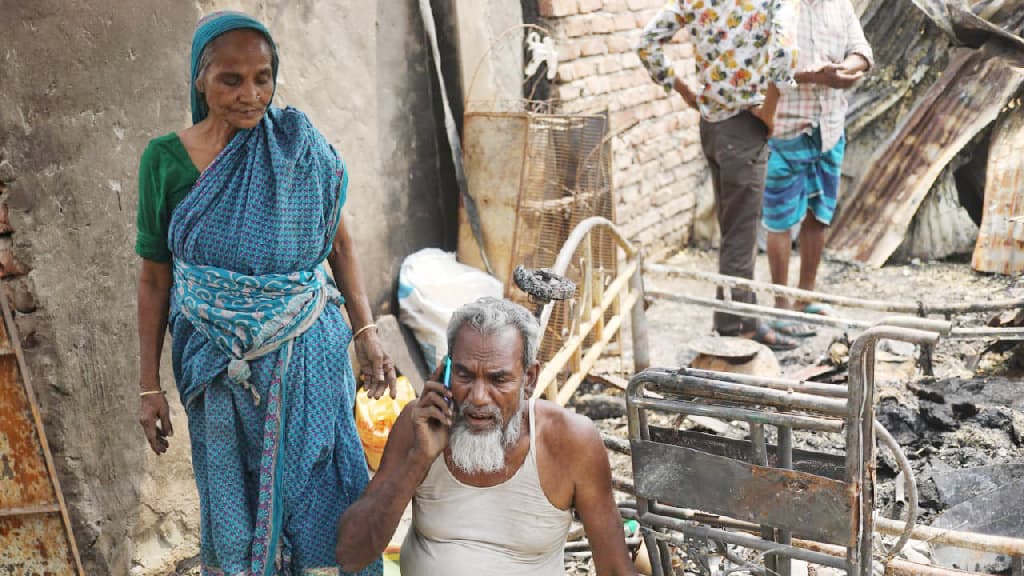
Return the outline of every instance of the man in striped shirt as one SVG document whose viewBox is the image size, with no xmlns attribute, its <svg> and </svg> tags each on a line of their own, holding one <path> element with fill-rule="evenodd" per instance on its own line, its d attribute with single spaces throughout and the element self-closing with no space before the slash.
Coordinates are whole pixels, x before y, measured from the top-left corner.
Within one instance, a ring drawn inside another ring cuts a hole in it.
<svg viewBox="0 0 1024 576">
<path fill-rule="evenodd" d="M 851 88 L 873 64 L 873 55 L 850 0 L 801 0 L 798 34 L 799 60 L 797 76 L 798 87 L 782 95 L 777 112 L 775 133 L 769 143 L 771 151 L 765 188 L 762 221 L 767 230 L 767 249 L 772 279 L 775 284 L 787 285 L 791 242 L 791 229 L 800 224 L 800 271 L 799 288 L 813 291 L 823 248 L 826 228 L 831 222 L 835 207 L 845 146 L 844 128 L 847 103 L 844 91 Z M 795 336 L 811 335 L 810 328 L 798 323 L 776 321 L 771 324 L 778 331 Z M 827 313 L 825 306 L 810 302 L 798 302 L 796 309 L 811 313 Z M 792 308 L 788 297 L 776 296 L 776 307 Z"/>
</svg>

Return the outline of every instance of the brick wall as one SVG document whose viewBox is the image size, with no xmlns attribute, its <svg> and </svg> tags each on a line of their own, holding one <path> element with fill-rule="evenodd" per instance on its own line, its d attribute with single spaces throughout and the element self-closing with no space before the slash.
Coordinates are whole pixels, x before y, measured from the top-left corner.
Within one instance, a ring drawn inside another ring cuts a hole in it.
<svg viewBox="0 0 1024 576">
<path fill-rule="evenodd" d="M 695 222 L 706 218 L 710 203 L 710 188 L 708 172 L 699 145 L 698 112 L 689 109 L 678 95 L 666 95 L 661 87 L 652 82 L 635 53 L 640 31 L 663 4 L 665 0 L 538 0 L 538 12 L 553 33 L 559 45 L 559 68 L 552 94 L 560 103 L 560 111 L 574 113 L 609 111 L 613 134 L 614 181 L 617 197 L 617 220 L 629 237 L 642 244 L 649 253 L 659 254 L 676 249 L 692 240 Z M 665 50 L 677 71 L 692 74 L 695 66 L 691 47 L 680 34 Z"/>
</svg>

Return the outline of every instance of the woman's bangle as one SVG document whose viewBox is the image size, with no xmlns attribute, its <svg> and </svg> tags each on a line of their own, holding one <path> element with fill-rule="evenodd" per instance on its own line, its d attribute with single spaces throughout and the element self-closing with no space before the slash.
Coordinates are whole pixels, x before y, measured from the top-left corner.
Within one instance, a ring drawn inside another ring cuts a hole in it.
<svg viewBox="0 0 1024 576">
<path fill-rule="evenodd" d="M 162 390 L 152 390 L 140 392 L 139 395 L 141 397 L 158 394 L 166 395 L 166 391 Z"/>
<path fill-rule="evenodd" d="M 357 339 L 363 332 L 371 328 L 377 329 L 377 325 L 374 323 L 370 323 L 365 325 L 355 332 L 353 336 L 353 341 Z"/>
</svg>

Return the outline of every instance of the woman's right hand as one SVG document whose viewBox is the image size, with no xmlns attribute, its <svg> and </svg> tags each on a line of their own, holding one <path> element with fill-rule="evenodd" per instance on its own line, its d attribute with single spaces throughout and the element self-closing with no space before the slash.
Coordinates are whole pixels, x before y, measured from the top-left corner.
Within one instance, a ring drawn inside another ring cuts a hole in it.
<svg viewBox="0 0 1024 576">
<path fill-rule="evenodd" d="M 168 403 L 165 394 L 150 394 L 140 397 L 140 422 L 150 446 L 154 453 L 160 455 L 166 452 L 169 446 L 167 438 L 173 435 L 173 428 L 171 422 Z"/>
</svg>

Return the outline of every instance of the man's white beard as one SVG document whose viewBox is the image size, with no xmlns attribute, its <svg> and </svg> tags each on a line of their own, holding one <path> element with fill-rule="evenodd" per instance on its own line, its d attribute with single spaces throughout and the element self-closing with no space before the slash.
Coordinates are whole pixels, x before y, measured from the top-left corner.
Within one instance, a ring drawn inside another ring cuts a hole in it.
<svg viewBox="0 0 1024 576">
<path fill-rule="evenodd" d="M 498 425 L 493 429 L 482 433 L 473 433 L 464 415 L 465 410 L 461 407 L 452 430 L 449 443 L 452 463 L 457 468 L 466 473 L 491 473 L 503 470 L 505 463 L 505 451 L 516 445 L 520 438 L 523 411 L 527 403 L 524 399 L 525 394 L 521 394 L 520 402 L 517 410 L 506 427 L 499 411 L 495 408 L 492 413 Z"/>
</svg>

